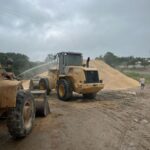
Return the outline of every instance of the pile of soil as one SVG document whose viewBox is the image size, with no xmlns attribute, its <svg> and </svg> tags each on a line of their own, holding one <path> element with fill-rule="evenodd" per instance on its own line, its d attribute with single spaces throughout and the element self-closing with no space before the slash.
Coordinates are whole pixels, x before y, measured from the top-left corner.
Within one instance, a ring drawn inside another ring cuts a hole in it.
<svg viewBox="0 0 150 150">
<path fill-rule="evenodd" d="M 139 86 L 139 82 L 127 76 L 115 69 L 108 65 L 102 61 L 98 60 L 94 60 L 90 62 L 90 66 L 93 67 L 94 67 L 98 68 L 99 72 L 100 79 L 102 79 L 105 85 L 104 89 L 109 90 L 115 90 L 126 89 L 135 88 Z"/>
</svg>

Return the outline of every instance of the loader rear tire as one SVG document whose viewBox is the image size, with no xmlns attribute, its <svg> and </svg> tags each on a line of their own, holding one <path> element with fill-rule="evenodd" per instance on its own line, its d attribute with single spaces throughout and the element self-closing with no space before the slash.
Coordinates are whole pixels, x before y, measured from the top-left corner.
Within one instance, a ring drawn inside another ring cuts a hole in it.
<svg viewBox="0 0 150 150">
<path fill-rule="evenodd" d="M 70 99 L 71 99 L 72 95 L 72 89 L 71 82 L 68 80 L 64 79 L 60 79 L 57 84 L 57 95 L 60 100 L 67 101 Z"/>
<path fill-rule="evenodd" d="M 46 90 L 48 96 L 50 94 L 51 90 L 50 89 L 49 82 L 47 78 L 42 78 L 41 80 L 40 78 L 39 85 L 39 89 L 42 90 Z"/>
<path fill-rule="evenodd" d="M 26 92 L 22 90 L 20 91 L 18 91 L 16 99 L 16 107 L 9 112 L 7 123 L 8 130 L 12 137 L 13 136 L 15 138 L 20 138 L 24 137 L 31 132 L 33 124 L 35 117 L 35 106 L 34 99 L 30 92 Z"/>
</svg>

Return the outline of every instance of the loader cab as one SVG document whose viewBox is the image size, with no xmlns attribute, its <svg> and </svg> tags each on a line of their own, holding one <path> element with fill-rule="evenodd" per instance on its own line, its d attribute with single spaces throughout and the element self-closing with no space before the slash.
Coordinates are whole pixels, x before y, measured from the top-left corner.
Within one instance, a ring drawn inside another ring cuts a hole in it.
<svg viewBox="0 0 150 150">
<path fill-rule="evenodd" d="M 57 54 L 59 62 L 59 70 L 60 74 L 64 74 L 65 67 L 68 66 L 82 66 L 83 58 L 81 53 L 66 52 L 61 52 Z"/>
</svg>

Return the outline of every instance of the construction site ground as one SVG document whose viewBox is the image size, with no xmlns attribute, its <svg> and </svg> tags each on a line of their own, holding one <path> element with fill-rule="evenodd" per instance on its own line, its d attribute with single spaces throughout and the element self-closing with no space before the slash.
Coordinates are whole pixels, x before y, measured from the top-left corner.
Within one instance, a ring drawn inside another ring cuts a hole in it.
<svg viewBox="0 0 150 150">
<path fill-rule="evenodd" d="M 72 101 L 65 102 L 58 100 L 55 92 L 53 92 L 49 98 L 49 102 L 51 109 L 51 113 L 48 117 L 44 118 L 36 118 L 35 122 L 34 127 L 31 134 L 24 138 L 20 140 L 14 140 L 9 134 L 6 127 L 5 120 L 0 120 L 0 150 L 149 150 L 150 148 L 150 86 L 147 86 L 145 90 L 141 91 L 140 89 L 129 90 L 123 91 L 101 91 L 95 100 L 90 100 L 84 99 L 79 95 L 75 95 Z"/>
</svg>

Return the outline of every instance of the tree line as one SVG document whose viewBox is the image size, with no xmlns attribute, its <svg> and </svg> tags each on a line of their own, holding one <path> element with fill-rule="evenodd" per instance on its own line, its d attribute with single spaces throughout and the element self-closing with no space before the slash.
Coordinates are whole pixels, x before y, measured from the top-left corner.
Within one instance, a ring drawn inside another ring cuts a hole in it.
<svg viewBox="0 0 150 150">
<path fill-rule="evenodd" d="M 135 57 L 131 56 L 127 57 L 120 57 L 116 55 L 111 52 L 107 52 L 103 57 L 102 55 L 98 57 L 95 58 L 98 59 L 102 60 L 104 61 L 108 64 L 114 67 L 120 66 L 122 65 L 126 66 L 139 64 L 145 67 L 145 66 L 150 65 L 150 58 Z"/>
<path fill-rule="evenodd" d="M 30 61 L 29 57 L 23 54 L 19 53 L 0 53 L 0 63 L 4 68 L 6 65 L 8 57 L 9 58 L 13 59 L 14 63 L 13 62 L 13 67 L 12 69 L 15 74 L 18 75 L 26 70 L 36 66 L 39 65 L 43 64 L 44 62 L 36 62 Z M 111 52 L 108 52 L 103 56 L 96 57 L 96 59 L 102 60 L 106 62 L 108 64 L 114 67 L 116 67 L 122 65 L 126 66 L 133 65 L 137 64 L 139 61 L 141 65 L 145 66 L 150 65 L 150 58 L 132 57 L 134 56 L 124 57 L 120 57 L 116 55 Z M 55 56 L 56 55 L 50 54 L 49 53 L 45 59 L 45 62 L 47 62 L 54 60 Z"/>
</svg>

